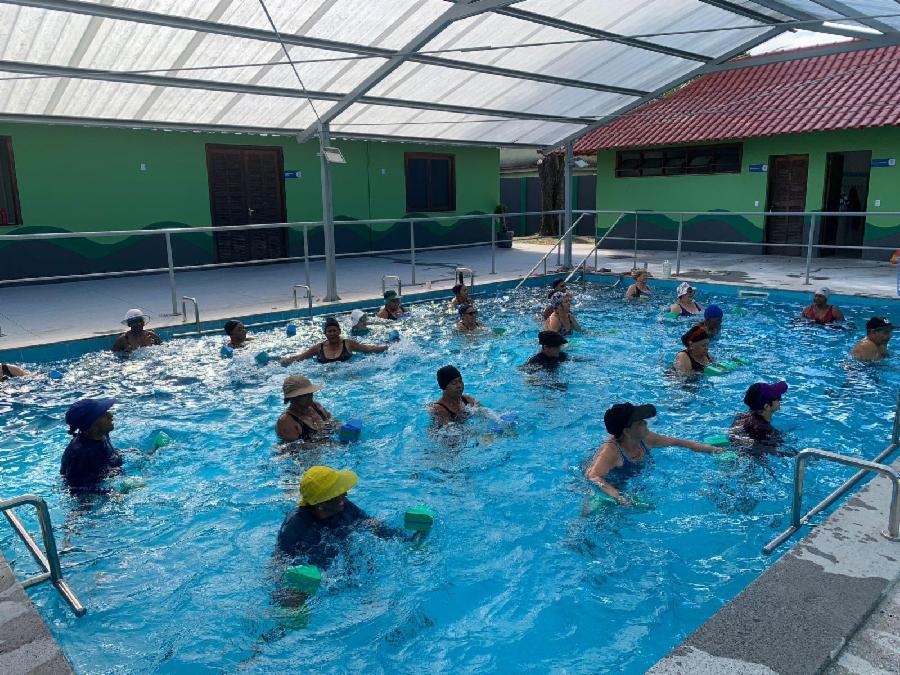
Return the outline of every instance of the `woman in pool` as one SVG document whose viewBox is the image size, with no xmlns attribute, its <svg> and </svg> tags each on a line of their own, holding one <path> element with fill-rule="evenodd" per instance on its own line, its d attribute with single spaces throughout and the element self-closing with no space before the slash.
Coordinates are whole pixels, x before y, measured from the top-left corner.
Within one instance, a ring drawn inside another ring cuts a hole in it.
<svg viewBox="0 0 900 675">
<path fill-rule="evenodd" d="M 626 289 L 625 299 L 642 300 L 649 300 L 652 291 L 646 282 L 650 276 L 648 270 L 640 270 L 635 276 L 635 282 Z"/>
<path fill-rule="evenodd" d="M 670 307 L 670 311 L 682 317 L 698 315 L 703 312 L 703 308 L 694 300 L 695 289 L 686 282 L 682 282 L 678 287 L 677 292 L 677 302 Z"/>
<path fill-rule="evenodd" d="M 801 317 L 822 325 L 844 320 L 844 316 L 840 309 L 828 303 L 828 298 L 832 292 L 827 288 L 824 287 L 817 290 L 814 295 L 813 302 L 803 310 Z"/>
<path fill-rule="evenodd" d="M 681 350 L 676 357 L 674 364 L 674 371 L 684 375 L 699 375 L 703 373 L 706 366 L 714 364 L 715 360 L 709 353 L 710 336 L 701 324 L 691 328 L 681 337 L 681 341 L 685 345 L 685 349 Z"/>
<path fill-rule="evenodd" d="M 121 323 L 127 326 L 129 330 L 122 334 L 111 347 L 111 351 L 129 354 L 139 348 L 163 344 L 161 338 L 153 332 L 144 329 L 145 325 L 149 318 L 141 309 L 136 308 L 127 311 L 125 319 Z"/>
<path fill-rule="evenodd" d="M 283 384 L 284 402 L 290 404 L 276 422 L 276 434 L 284 442 L 318 440 L 324 438 L 337 424 L 332 415 L 322 406 L 313 400 L 313 393 L 324 388 L 320 385 L 314 384 L 306 376 L 294 375 L 286 378 Z"/>
<path fill-rule="evenodd" d="M 459 422 L 464 421 L 470 416 L 472 409 L 481 406 L 474 398 L 463 393 L 464 385 L 460 372 L 453 365 L 448 365 L 439 369 L 436 374 L 437 382 L 442 392 L 438 400 L 430 404 L 429 409 L 438 427 L 443 426 L 450 422 Z"/>
<path fill-rule="evenodd" d="M 123 462 L 122 456 L 112 445 L 109 435 L 115 426 L 110 408 L 116 403 L 116 399 L 82 399 L 71 405 L 65 416 L 65 420 L 69 427 L 68 432 L 72 437 L 62 456 L 60 472 L 69 488 L 84 491 L 96 490 L 101 482 L 111 474 L 119 471 Z"/>
<path fill-rule="evenodd" d="M 568 293 L 557 292 L 550 298 L 550 303 L 554 310 L 550 316 L 544 323 L 544 330 L 554 331 L 564 335 L 570 334 L 575 330 L 581 331 L 583 330 L 571 310 L 571 297 Z"/>
<path fill-rule="evenodd" d="M 452 291 L 454 296 L 450 303 L 450 309 L 455 311 L 460 306 L 466 304 L 473 305 L 473 301 L 468 297 L 468 289 L 464 283 L 460 282 L 452 287 Z"/>
<path fill-rule="evenodd" d="M 459 306 L 458 312 L 461 320 L 455 325 L 455 329 L 464 332 L 473 332 L 485 327 L 477 319 L 477 311 L 473 305 L 469 304 L 463 304 Z"/>
<path fill-rule="evenodd" d="M 353 335 L 364 335 L 369 333 L 368 323 L 367 325 L 368 318 L 367 314 L 360 309 L 354 309 L 351 313 L 350 317 L 351 327 L 350 333 Z"/>
<path fill-rule="evenodd" d="M 649 430 L 646 420 L 656 416 L 656 408 L 651 404 L 635 406 L 629 403 L 617 403 L 604 413 L 604 424 L 610 436 L 602 443 L 585 473 L 585 477 L 596 485 L 607 495 L 624 506 L 632 503 L 620 492 L 627 479 L 639 473 L 646 466 L 650 451 L 655 448 L 674 446 L 687 448 L 694 451 L 715 454 L 724 451 L 722 449 L 685 439 L 658 434 Z"/>
<path fill-rule="evenodd" d="M 371 353 L 380 353 L 388 350 L 388 345 L 368 345 L 352 339 L 341 339 L 341 326 L 334 317 L 326 317 L 323 327 L 326 340 L 317 344 L 298 354 L 282 358 L 280 361 L 281 365 L 285 366 L 298 361 L 314 358 L 321 364 L 349 361 L 354 352 Z"/>
<path fill-rule="evenodd" d="M 400 299 L 396 291 L 389 290 L 384 292 L 384 305 L 379 311 L 377 315 L 378 318 L 390 320 L 398 320 L 408 311 L 401 304 Z"/>
<path fill-rule="evenodd" d="M 777 449 L 783 440 L 782 433 L 771 425 L 772 417 L 781 407 L 781 399 L 788 389 L 788 385 L 784 380 L 774 384 L 759 382 L 752 384 L 746 392 L 743 401 L 750 411 L 736 415 L 729 433 L 729 439 L 732 446 L 750 454 L 758 456 L 769 454 L 786 455 Z"/>
<path fill-rule="evenodd" d="M 17 377 L 22 377 L 28 375 L 27 371 L 7 363 L 0 363 L 0 382 Z"/>
<path fill-rule="evenodd" d="M 224 324 L 224 331 L 229 338 L 228 346 L 234 349 L 244 347 L 249 340 L 246 328 L 239 320 L 231 319 Z"/>
</svg>

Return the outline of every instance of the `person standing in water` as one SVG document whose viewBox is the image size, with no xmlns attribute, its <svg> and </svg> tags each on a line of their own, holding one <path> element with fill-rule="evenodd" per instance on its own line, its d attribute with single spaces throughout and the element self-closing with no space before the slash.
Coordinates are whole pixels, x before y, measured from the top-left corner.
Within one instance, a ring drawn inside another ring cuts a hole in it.
<svg viewBox="0 0 900 675">
<path fill-rule="evenodd" d="M 651 295 L 652 291 L 647 282 L 650 275 L 647 270 L 640 270 L 635 276 L 635 282 L 627 288 L 625 295 L 625 299 L 636 300 L 649 300 Z"/>
<path fill-rule="evenodd" d="M 885 317 L 873 317 L 866 323 L 866 336 L 859 341 L 851 351 L 851 356 L 863 362 L 874 362 L 884 360 L 888 355 L 887 346 L 892 335 L 893 325 Z"/>
<path fill-rule="evenodd" d="M 828 299 L 832 292 L 827 288 L 823 287 L 816 290 L 813 299 L 813 303 L 804 308 L 801 314 L 802 318 L 824 325 L 839 321 L 844 321 L 844 316 L 842 311 L 833 305 L 828 304 Z"/>
<path fill-rule="evenodd" d="M 283 385 L 283 400 L 290 405 L 276 422 L 276 433 L 283 442 L 322 440 L 337 424 L 330 412 L 313 400 L 313 394 L 323 389 L 322 385 L 314 384 L 305 376 L 296 375 L 285 378 Z"/>
<path fill-rule="evenodd" d="M 478 312 L 472 304 L 464 304 L 459 306 L 458 312 L 461 320 L 455 326 L 456 330 L 467 332 L 472 332 L 484 328 L 483 324 L 477 321 L 477 316 Z"/>
<path fill-rule="evenodd" d="M 396 291 L 392 290 L 388 290 L 384 292 L 384 305 L 379 311 L 377 315 L 378 318 L 390 320 L 398 320 L 407 312 L 406 308 L 402 306 L 400 298 Z"/>
<path fill-rule="evenodd" d="M 342 362 L 350 360 L 354 352 L 369 353 L 381 353 L 387 351 L 389 345 L 370 345 L 351 339 L 341 339 L 341 326 L 335 317 L 327 317 L 323 325 L 326 340 L 316 344 L 298 354 L 282 358 L 279 364 L 286 366 L 292 363 L 312 358 L 323 364 L 335 362 Z"/>
<path fill-rule="evenodd" d="M 583 330 L 571 310 L 571 296 L 567 293 L 555 292 L 549 301 L 554 308 L 554 311 L 544 323 L 544 330 L 559 332 L 562 335 L 569 335 L 575 330 L 579 331 Z"/>
<path fill-rule="evenodd" d="M 62 456 L 60 472 L 69 488 L 79 490 L 96 489 L 102 481 L 121 467 L 123 462 L 122 456 L 112 445 L 109 435 L 115 427 L 110 409 L 118 401 L 111 399 L 82 399 L 71 405 L 66 414 L 65 420 L 69 427 L 68 432 L 72 437 Z"/>
<path fill-rule="evenodd" d="M 130 329 L 120 336 L 112 346 L 111 351 L 116 352 L 130 353 L 139 348 L 162 344 L 162 339 L 153 332 L 143 329 L 149 318 L 142 310 L 136 308 L 128 311 L 122 323 Z"/>
<path fill-rule="evenodd" d="M 245 346 L 248 340 L 246 327 L 239 320 L 231 319 L 224 323 L 224 331 L 229 338 L 228 346 L 235 349 Z"/>
<path fill-rule="evenodd" d="M 451 422 L 458 422 L 463 421 L 469 417 L 473 409 L 481 405 L 472 397 L 464 394 L 464 383 L 460 373 L 453 365 L 448 365 L 439 369 L 436 374 L 437 382 L 442 394 L 438 400 L 429 405 L 429 409 L 434 418 L 435 422 L 439 427 Z"/>
</svg>

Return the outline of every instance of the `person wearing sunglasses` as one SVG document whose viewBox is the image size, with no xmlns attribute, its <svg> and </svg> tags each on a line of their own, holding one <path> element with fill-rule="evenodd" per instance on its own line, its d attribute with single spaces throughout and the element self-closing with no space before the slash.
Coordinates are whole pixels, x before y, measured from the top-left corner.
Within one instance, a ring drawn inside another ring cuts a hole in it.
<svg viewBox="0 0 900 675">
<path fill-rule="evenodd" d="M 460 331 L 471 332 L 481 329 L 483 326 L 477 319 L 478 312 L 472 304 L 464 304 L 459 306 L 458 310 L 460 319 L 455 328 Z"/>
</svg>

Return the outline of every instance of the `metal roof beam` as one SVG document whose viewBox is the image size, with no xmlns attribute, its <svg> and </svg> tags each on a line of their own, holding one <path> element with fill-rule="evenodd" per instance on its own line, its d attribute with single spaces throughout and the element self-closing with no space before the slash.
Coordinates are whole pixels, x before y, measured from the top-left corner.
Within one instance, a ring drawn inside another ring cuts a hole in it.
<svg viewBox="0 0 900 675">
<path fill-rule="evenodd" d="M 161 26 L 204 33 L 223 35 L 261 41 L 278 43 L 278 39 L 274 32 L 235 25 L 164 14 L 76 0 L 1 0 L 5 4 L 12 4 L 56 11 L 80 14 Z M 486 65 L 425 54 L 410 54 L 406 60 L 437 66 L 496 75 L 518 79 L 634 96 L 641 96 L 647 92 L 633 89 Z M 397 54 L 395 50 L 289 34 L 285 33 L 281 36 L 285 44 L 371 57 L 389 59 Z"/>
<path fill-rule="evenodd" d="M 745 59 L 740 59 L 706 68 L 705 73 L 726 71 L 746 68 L 781 62 L 798 60 L 849 52 L 900 45 L 900 35 L 894 37 L 882 36 L 873 36 L 874 39 L 867 41 L 845 42 L 817 47 L 808 48 L 798 51 L 777 52 Z"/>
<path fill-rule="evenodd" d="M 64 78 L 74 78 L 156 86 L 207 90 L 256 95 L 275 96 L 302 99 L 310 98 L 328 101 L 340 101 L 345 94 L 307 90 L 305 94 L 297 89 L 198 79 L 182 78 L 133 73 L 119 73 L 70 67 L 7 61 L 0 60 L 0 71 Z M 516 119 L 577 124 L 586 124 L 590 122 L 588 118 L 483 108 L 407 100 L 385 97 L 367 96 L 360 99 L 360 103 L 465 114 L 471 114 Z"/>
<path fill-rule="evenodd" d="M 837 27 L 823 25 L 824 22 L 833 20 L 826 19 L 809 13 L 791 6 L 779 0 L 753 0 L 755 4 L 760 5 L 772 10 L 801 21 L 811 21 L 816 23 L 797 27 L 795 28 L 816 32 L 833 34 L 858 39 L 866 39 L 867 36 L 863 33 L 849 29 L 845 30 Z"/>
<path fill-rule="evenodd" d="M 570 140 L 575 140 L 596 129 L 606 125 L 634 109 L 661 96 L 678 86 L 693 79 L 706 72 L 711 67 L 719 63 L 723 63 L 735 57 L 744 53 L 748 50 L 773 38 L 788 30 L 783 27 L 775 27 L 763 34 L 743 43 L 718 57 L 712 64 L 701 65 L 681 77 L 667 83 L 656 90 L 637 100 L 623 106 L 614 112 L 599 119 L 584 130 L 570 134 L 557 142 L 544 148 L 545 152 L 552 152 L 558 149 Z"/>
<path fill-rule="evenodd" d="M 293 139 L 301 129 L 272 128 L 228 125 L 193 124 L 157 121 L 103 119 L 68 116 L 50 116 L 0 113 L 0 123 L 42 124 L 107 128 L 134 129 L 168 131 L 265 135 L 278 136 Z M 444 145 L 490 147 L 515 147 L 533 149 L 542 148 L 541 144 L 509 142 L 500 143 L 494 142 L 470 141 L 425 137 L 426 138 L 391 136 L 360 133 L 344 133 L 334 130 L 332 136 L 354 140 L 371 140 L 389 142 L 399 142 L 416 143 L 424 145 Z"/>
<path fill-rule="evenodd" d="M 761 13 L 742 5 L 726 0 L 698 0 L 702 3 L 766 24 L 778 23 L 781 19 Z"/>
<path fill-rule="evenodd" d="M 560 19 L 515 8 L 503 8 L 494 10 L 495 14 L 500 14 L 525 21 L 583 35 L 601 40 L 614 42 L 632 47 L 655 52 L 687 60 L 706 62 L 712 61 L 712 57 L 665 46 L 640 39 L 625 36 L 573 23 Z"/>
<path fill-rule="evenodd" d="M 836 0 L 813 0 L 816 4 L 841 14 L 845 17 L 849 17 L 858 16 L 865 13 L 859 11 L 844 3 Z M 899 31 L 892 26 L 877 19 L 864 19 L 852 19 L 859 23 L 873 29 L 885 34 L 895 34 Z"/>
</svg>

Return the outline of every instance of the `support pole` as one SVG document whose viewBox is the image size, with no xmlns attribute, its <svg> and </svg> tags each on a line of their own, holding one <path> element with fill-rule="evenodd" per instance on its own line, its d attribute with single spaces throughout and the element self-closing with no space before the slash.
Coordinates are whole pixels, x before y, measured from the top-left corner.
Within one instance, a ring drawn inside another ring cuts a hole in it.
<svg viewBox="0 0 900 675">
<path fill-rule="evenodd" d="M 410 241 L 411 263 L 411 285 L 416 285 L 416 268 L 415 245 L 415 236 L 414 231 L 415 221 L 409 221 L 410 229 Z"/>
<path fill-rule="evenodd" d="M 817 222 L 817 216 L 812 214 L 810 225 L 808 239 L 806 262 L 805 280 L 804 285 L 809 285 L 811 261 L 813 250 L 813 245 Z"/>
<path fill-rule="evenodd" d="M 679 219 L 678 238 L 677 242 L 676 263 L 676 270 L 675 275 L 676 277 L 680 275 L 682 249 L 683 227 L 684 215 L 680 213 Z"/>
<path fill-rule="evenodd" d="M 310 279 L 309 254 L 308 228 L 308 224 L 304 223 L 303 228 L 304 265 L 306 286 L 311 288 Z"/>
<path fill-rule="evenodd" d="M 172 246 L 170 233 L 166 233 L 165 238 L 167 257 L 169 282 L 171 297 L 172 313 L 173 317 L 178 315 L 177 296 L 175 281 Z"/>
<path fill-rule="evenodd" d="M 634 238 L 633 261 L 633 269 L 636 270 L 637 268 L 638 246 L 638 240 L 637 236 L 638 230 L 638 213 L 634 211 Z"/>
<path fill-rule="evenodd" d="M 496 241 L 496 229 L 497 221 L 496 216 L 491 216 L 491 270 L 490 274 L 496 274 L 495 267 Z"/>
<path fill-rule="evenodd" d="M 572 170 L 574 162 L 573 151 L 574 140 L 570 140 L 566 143 L 565 150 L 564 175 L 564 206 L 565 214 L 564 231 L 566 231 L 563 261 L 563 266 L 566 270 L 570 270 L 572 266 L 572 253 L 573 233 L 569 231 L 572 225 L 573 194 L 572 175 Z"/>
<path fill-rule="evenodd" d="M 337 292 L 336 275 L 335 240 L 332 195 L 331 167 L 323 149 L 331 145 L 328 124 L 321 124 L 319 131 L 320 158 L 322 193 L 324 248 L 326 267 L 326 292 L 324 302 L 334 302 L 340 300 Z"/>
</svg>

